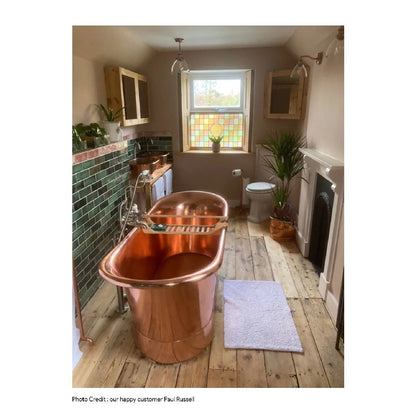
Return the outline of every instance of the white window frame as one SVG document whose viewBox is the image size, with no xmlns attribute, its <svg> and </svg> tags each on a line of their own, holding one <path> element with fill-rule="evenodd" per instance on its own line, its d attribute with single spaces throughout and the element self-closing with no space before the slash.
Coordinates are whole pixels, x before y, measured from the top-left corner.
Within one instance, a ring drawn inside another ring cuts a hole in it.
<svg viewBox="0 0 416 416">
<path fill-rule="evenodd" d="M 250 120 L 251 98 L 251 86 L 252 70 L 218 70 L 216 71 L 192 71 L 188 73 L 184 72 L 181 73 L 181 105 L 182 115 L 181 119 L 182 123 L 182 148 L 183 152 L 193 151 L 195 152 L 208 150 L 205 148 L 191 148 L 190 143 L 190 119 L 192 113 L 243 113 L 243 135 L 241 148 L 225 148 L 221 151 L 228 152 L 249 152 L 249 146 Z M 240 89 L 240 107 L 195 107 L 193 104 L 193 90 L 192 81 L 199 79 L 226 79 L 229 78 L 236 79 L 241 78 Z"/>
<path fill-rule="evenodd" d="M 202 113 L 206 112 L 211 113 L 219 112 L 236 113 L 243 113 L 244 109 L 244 105 L 245 71 L 239 70 L 227 70 L 222 71 L 199 71 L 190 72 L 189 80 L 190 84 L 190 111 L 194 113 Z M 236 107 L 227 106 L 229 107 L 196 107 L 194 104 L 194 85 L 193 81 L 198 80 L 225 80 L 228 79 L 240 79 L 240 105 Z"/>
</svg>

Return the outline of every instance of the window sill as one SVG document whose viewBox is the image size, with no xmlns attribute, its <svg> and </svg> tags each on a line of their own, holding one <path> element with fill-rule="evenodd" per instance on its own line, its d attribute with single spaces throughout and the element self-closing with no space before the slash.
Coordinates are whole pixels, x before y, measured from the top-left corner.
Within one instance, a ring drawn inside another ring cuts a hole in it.
<svg viewBox="0 0 416 416">
<path fill-rule="evenodd" d="M 187 151 L 178 152 L 176 153 L 183 154 L 215 154 L 220 155 L 218 154 L 227 155 L 233 154 L 248 155 L 252 153 L 242 150 L 220 150 L 222 151 L 216 153 L 211 150 L 189 150 Z"/>
</svg>

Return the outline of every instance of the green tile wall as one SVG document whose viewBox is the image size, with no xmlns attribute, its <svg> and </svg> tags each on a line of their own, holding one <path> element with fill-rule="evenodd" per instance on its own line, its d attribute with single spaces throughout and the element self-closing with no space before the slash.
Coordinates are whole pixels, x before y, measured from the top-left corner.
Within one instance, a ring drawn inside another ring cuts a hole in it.
<svg viewBox="0 0 416 416">
<path fill-rule="evenodd" d="M 81 308 L 85 306 L 103 282 L 98 273 L 98 266 L 100 261 L 113 247 L 113 237 L 119 231 L 118 208 L 124 196 L 124 189 L 128 184 L 130 177 L 128 161 L 133 158 L 134 142 L 144 139 L 129 140 L 127 149 L 117 151 L 74 165 L 72 177 L 72 219 L 73 233 L 72 238 L 73 256 L 77 279 Z M 171 137 L 167 138 L 153 138 L 153 144 L 149 146 L 149 150 L 172 150 Z"/>
</svg>

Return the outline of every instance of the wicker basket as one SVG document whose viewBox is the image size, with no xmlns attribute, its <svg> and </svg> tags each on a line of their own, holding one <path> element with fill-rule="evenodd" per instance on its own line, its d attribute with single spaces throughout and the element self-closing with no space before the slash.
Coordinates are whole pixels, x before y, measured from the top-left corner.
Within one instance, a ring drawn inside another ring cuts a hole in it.
<svg viewBox="0 0 416 416">
<path fill-rule="evenodd" d="M 280 220 L 275 218 L 271 218 L 270 225 L 270 235 L 273 240 L 280 242 L 284 242 L 293 240 L 295 233 L 295 228 L 291 222 Z"/>
</svg>

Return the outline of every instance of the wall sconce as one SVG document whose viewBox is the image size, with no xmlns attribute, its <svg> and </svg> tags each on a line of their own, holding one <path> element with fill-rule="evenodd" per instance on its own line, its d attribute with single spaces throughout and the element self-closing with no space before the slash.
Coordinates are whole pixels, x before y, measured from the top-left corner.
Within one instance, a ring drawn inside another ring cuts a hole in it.
<svg viewBox="0 0 416 416">
<path fill-rule="evenodd" d="M 338 54 L 343 53 L 344 49 L 344 26 L 340 26 L 337 33 L 336 38 L 332 40 L 327 49 L 325 53 L 325 57 L 334 56 Z"/>
<path fill-rule="evenodd" d="M 175 60 L 172 65 L 171 69 L 171 73 L 189 72 L 189 66 L 182 54 L 181 48 L 181 44 L 184 39 L 182 38 L 175 38 L 175 43 L 176 41 L 179 45 L 179 49 L 178 54 Z"/>
<path fill-rule="evenodd" d="M 316 57 L 312 57 L 308 55 L 302 55 L 295 66 L 292 70 L 290 76 L 290 78 L 299 78 L 302 76 L 306 77 L 308 76 L 308 72 L 306 67 L 302 59 L 303 58 L 308 58 L 314 60 L 317 65 L 321 65 L 323 57 L 323 52 L 319 52 L 317 56 Z"/>
</svg>

